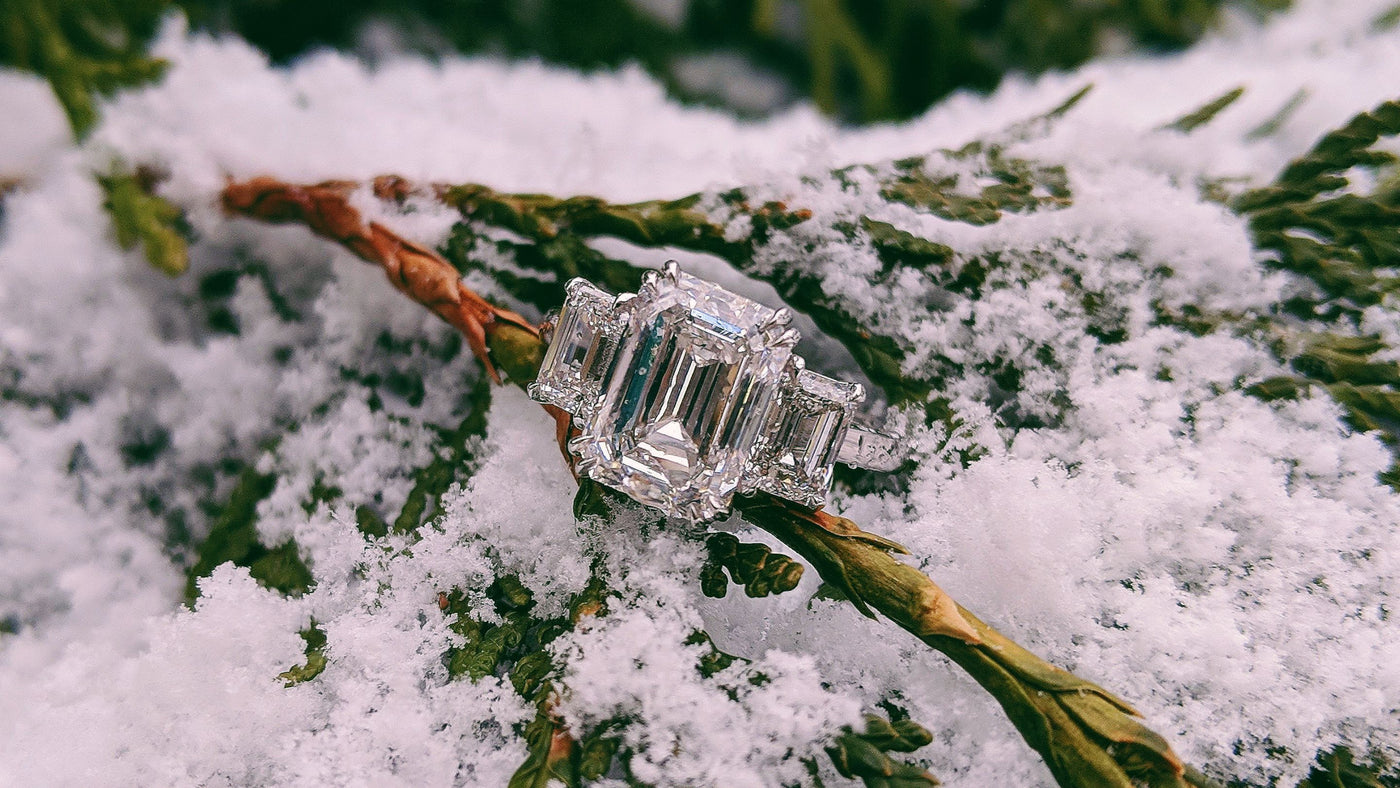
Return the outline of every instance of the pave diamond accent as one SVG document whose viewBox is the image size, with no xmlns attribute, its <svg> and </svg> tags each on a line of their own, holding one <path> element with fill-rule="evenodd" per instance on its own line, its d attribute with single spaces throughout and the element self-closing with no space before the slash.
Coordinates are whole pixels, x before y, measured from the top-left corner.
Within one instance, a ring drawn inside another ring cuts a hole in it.
<svg viewBox="0 0 1400 788">
<path fill-rule="evenodd" d="M 849 428 L 854 406 L 864 399 L 864 390 L 859 384 L 845 383 L 804 369 L 791 376 L 782 391 L 764 440 L 755 458 L 756 487 L 815 508 L 823 503 L 831 483 L 835 460 Z"/>
<path fill-rule="evenodd" d="M 613 313 L 614 297 L 583 279 L 575 278 L 566 285 L 566 299 L 554 322 L 553 337 L 544 355 L 537 378 L 529 387 L 530 397 L 554 405 L 581 418 L 591 415 L 596 405 L 604 377 L 615 353 L 621 328 Z"/>
<path fill-rule="evenodd" d="M 727 511 L 744 478 L 749 459 L 765 425 L 797 337 L 777 311 L 670 268 L 666 275 L 647 279 L 636 297 L 625 305 L 630 317 L 597 411 L 571 446 L 579 453 L 578 470 L 672 516 L 698 521 L 710 520 Z"/>
</svg>

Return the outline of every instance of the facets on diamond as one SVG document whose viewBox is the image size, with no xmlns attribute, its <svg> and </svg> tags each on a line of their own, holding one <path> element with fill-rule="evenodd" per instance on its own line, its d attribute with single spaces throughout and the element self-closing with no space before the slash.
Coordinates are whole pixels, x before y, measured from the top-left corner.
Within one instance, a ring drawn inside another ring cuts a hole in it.
<svg viewBox="0 0 1400 788">
<path fill-rule="evenodd" d="M 770 409 L 791 355 L 795 337 L 762 331 L 775 311 L 686 274 L 673 271 L 648 281 L 627 307 L 631 315 L 594 416 L 586 422 L 581 439 L 574 444 L 580 450 L 580 468 L 588 475 L 672 516 L 698 521 L 710 520 L 727 510 L 744 477 L 754 446 L 769 418 Z"/>
<path fill-rule="evenodd" d="M 841 382 L 808 370 L 802 370 L 789 378 L 781 392 L 777 406 L 754 462 L 757 488 L 815 507 L 822 504 L 830 487 L 834 463 L 849 425 L 853 405 L 864 397 L 860 385 Z"/>
<path fill-rule="evenodd" d="M 555 405 L 569 412 L 582 416 L 590 414 L 596 405 L 603 378 L 615 352 L 619 330 L 612 312 L 613 296 L 581 279 L 574 279 L 567 285 L 565 301 L 559 312 L 552 339 L 545 353 L 538 376 L 530 388 L 530 395 L 540 401 Z"/>
</svg>

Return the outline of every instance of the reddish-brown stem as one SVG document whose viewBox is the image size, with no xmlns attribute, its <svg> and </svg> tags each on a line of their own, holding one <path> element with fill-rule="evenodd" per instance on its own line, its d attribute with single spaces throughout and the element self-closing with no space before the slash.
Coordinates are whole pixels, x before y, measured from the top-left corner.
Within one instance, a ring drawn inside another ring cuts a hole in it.
<svg viewBox="0 0 1400 788">
<path fill-rule="evenodd" d="M 296 222 L 341 245 L 366 261 L 379 265 L 396 288 L 462 332 L 472 350 L 496 384 L 502 380 L 488 348 L 488 337 L 504 323 L 538 336 L 538 328 L 517 313 L 493 305 L 465 285 L 458 271 L 444 258 L 431 249 L 409 241 L 376 221 L 366 221 L 347 199 L 358 185 L 345 181 L 328 181 L 311 185 L 294 185 L 273 178 L 259 177 L 246 181 L 229 183 L 222 192 L 222 205 L 229 213 L 276 223 Z"/>
</svg>

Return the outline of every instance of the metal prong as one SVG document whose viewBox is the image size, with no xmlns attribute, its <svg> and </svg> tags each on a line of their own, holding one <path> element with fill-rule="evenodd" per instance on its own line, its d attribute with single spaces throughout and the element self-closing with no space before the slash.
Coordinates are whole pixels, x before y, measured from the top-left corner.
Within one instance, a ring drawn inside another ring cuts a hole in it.
<svg viewBox="0 0 1400 788">
<path fill-rule="evenodd" d="M 668 279 L 673 282 L 677 282 L 680 271 L 679 263 L 676 260 L 672 259 L 666 261 L 663 265 L 663 272 Z"/>
<path fill-rule="evenodd" d="M 760 327 L 760 331 L 767 332 L 775 329 L 787 327 L 791 323 L 793 316 L 792 311 L 785 306 L 776 310 Z"/>
<path fill-rule="evenodd" d="M 554 332 L 557 326 L 560 310 L 550 310 L 544 317 L 539 326 L 541 340 L 547 345 L 552 342 Z"/>
<path fill-rule="evenodd" d="M 662 272 L 655 270 L 648 270 L 643 273 L 641 280 L 641 288 L 653 288 L 659 284 L 663 275 Z"/>
<path fill-rule="evenodd" d="M 572 294 L 582 288 L 594 288 L 594 284 L 582 277 L 574 277 L 565 284 L 565 290 L 567 294 Z"/>
<path fill-rule="evenodd" d="M 806 368 L 806 363 L 804 357 L 793 355 L 790 362 L 794 373 L 800 372 Z"/>
<path fill-rule="evenodd" d="M 611 315 L 607 325 L 604 329 L 605 333 L 615 337 L 619 327 L 628 323 L 632 318 L 634 309 L 631 303 L 637 296 L 631 293 L 626 293 L 616 296 L 613 302 Z"/>
<path fill-rule="evenodd" d="M 847 402 L 854 405 L 864 402 L 866 395 L 866 391 L 864 385 L 858 383 L 850 383 L 851 387 L 847 395 Z"/>
<path fill-rule="evenodd" d="M 800 337 L 800 333 L 796 328 L 775 326 L 774 328 L 763 330 L 763 335 L 770 344 L 775 346 L 780 345 L 795 345 Z"/>
<path fill-rule="evenodd" d="M 724 517 L 728 515 L 728 510 L 721 511 L 710 517 L 704 517 L 706 507 L 704 502 L 699 501 L 695 501 L 681 507 L 681 513 L 684 519 L 688 519 L 693 523 L 698 525 L 710 522 Z"/>
</svg>

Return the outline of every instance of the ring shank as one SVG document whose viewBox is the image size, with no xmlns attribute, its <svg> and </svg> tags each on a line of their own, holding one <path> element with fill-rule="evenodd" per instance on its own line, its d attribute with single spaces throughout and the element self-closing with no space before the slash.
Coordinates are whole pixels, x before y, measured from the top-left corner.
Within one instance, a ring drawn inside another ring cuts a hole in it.
<svg viewBox="0 0 1400 788">
<path fill-rule="evenodd" d="M 848 429 L 837 454 L 836 460 L 849 466 L 883 472 L 893 471 L 901 466 L 907 454 L 901 440 L 894 436 L 867 428 L 853 423 Z"/>
</svg>

